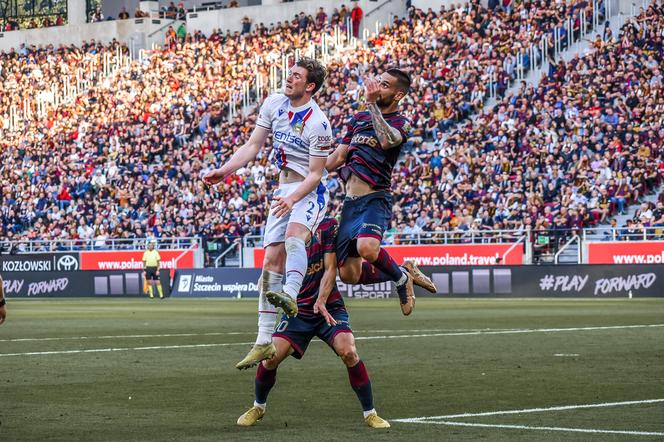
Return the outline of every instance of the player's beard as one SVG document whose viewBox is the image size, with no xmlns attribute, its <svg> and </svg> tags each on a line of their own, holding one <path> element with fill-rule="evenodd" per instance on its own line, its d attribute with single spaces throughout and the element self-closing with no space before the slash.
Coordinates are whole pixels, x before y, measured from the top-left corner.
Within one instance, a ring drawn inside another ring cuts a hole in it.
<svg viewBox="0 0 664 442">
<path fill-rule="evenodd" d="M 376 101 L 376 105 L 381 109 L 389 107 L 393 101 L 393 97 L 385 97 L 381 94 L 378 99 Z"/>
</svg>

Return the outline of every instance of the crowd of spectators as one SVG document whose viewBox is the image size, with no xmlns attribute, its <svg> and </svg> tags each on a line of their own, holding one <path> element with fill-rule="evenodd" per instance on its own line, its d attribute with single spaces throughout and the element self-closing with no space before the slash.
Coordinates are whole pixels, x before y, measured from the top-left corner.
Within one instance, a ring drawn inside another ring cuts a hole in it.
<svg viewBox="0 0 664 442">
<path fill-rule="evenodd" d="M 397 232 L 412 234 L 442 229 L 464 233 L 485 229 L 553 229 L 563 226 L 577 228 L 599 222 L 638 199 L 658 182 L 657 159 L 661 159 L 663 98 L 661 92 L 662 24 L 654 8 L 626 27 L 619 41 L 599 42 L 596 54 L 566 63 L 553 63 L 550 74 L 537 89 L 525 87 L 516 95 L 503 95 L 516 70 L 516 54 L 557 29 L 580 8 L 592 8 L 587 1 L 574 1 L 566 5 L 525 2 L 491 11 L 473 3 L 466 9 L 430 11 L 413 10 L 369 41 L 330 60 L 327 87 L 316 100 L 327 112 L 338 137 L 352 113 L 361 109 L 362 78 L 395 64 L 413 72 L 414 90 L 403 104 L 415 127 L 408 151 L 395 172 L 395 216 L 389 239 Z M 350 11 L 344 6 L 330 14 L 304 15 L 269 27 L 261 23 L 248 33 L 178 34 L 169 44 L 108 78 L 19 131 L 8 131 L 7 107 L 46 88 L 62 75 L 71 75 L 80 62 L 88 70 L 105 51 L 115 53 L 119 45 L 84 44 L 79 48 L 28 48 L 1 54 L 0 89 L 0 176 L 3 195 L 0 236 L 12 239 L 70 239 L 103 247 L 110 238 L 201 236 L 229 243 L 240 235 L 261 233 L 277 172 L 266 148 L 256 160 L 216 189 L 205 188 L 199 177 L 229 157 L 235 147 L 247 140 L 257 114 L 229 119 L 229 102 L 257 72 L 267 85 L 270 66 L 279 62 L 282 52 L 318 41 L 336 25 L 344 26 Z M 487 77 L 493 73 L 501 84 L 499 106 L 485 110 Z M 333 193 L 332 213 L 339 212 L 341 183 L 333 173 L 327 185 Z M 479 112 L 478 119 L 457 130 L 456 124 Z"/>
<path fill-rule="evenodd" d="M 552 63 L 548 73 L 536 88 L 523 84 L 518 93 L 506 95 L 491 109 L 482 113 L 471 123 L 420 147 L 405 161 L 400 170 L 399 201 L 395 223 L 400 230 L 413 223 L 416 231 L 455 230 L 468 234 L 478 230 L 531 229 L 557 243 L 576 230 L 609 221 L 614 214 L 624 213 L 627 206 L 658 187 L 664 176 L 664 131 L 663 38 L 664 22 L 661 7 L 653 7 L 625 25 L 619 37 L 595 42 L 595 51 L 585 56 L 578 56 L 569 62 Z M 644 202 L 631 224 L 638 228 L 662 225 L 661 211 Z"/>
</svg>

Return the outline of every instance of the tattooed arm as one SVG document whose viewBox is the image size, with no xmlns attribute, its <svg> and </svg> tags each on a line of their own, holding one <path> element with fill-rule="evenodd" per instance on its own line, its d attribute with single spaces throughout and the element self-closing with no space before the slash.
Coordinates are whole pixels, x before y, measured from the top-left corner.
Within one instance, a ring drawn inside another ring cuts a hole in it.
<svg viewBox="0 0 664 442">
<path fill-rule="evenodd" d="M 375 132 L 382 149 L 387 150 L 399 145 L 403 142 L 402 135 L 399 130 L 389 125 L 385 120 L 378 105 L 376 104 L 376 100 L 380 95 L 380 89 L 381 85 L 375 80 L 368 77 L 365 81 L 367 108 L 370 113 Z"/>
<path fill-rule="evenodd" d="M 381 146 L 385 150 L 390 149 L 401 144 L 402 142 L 402 136 L 399 130 L 389 125 L 383 117 L 379 108 L 375 102 L 371 103 L 367 103 L 367 108 L 370 113 L 375 132 Z"/>
</svg>

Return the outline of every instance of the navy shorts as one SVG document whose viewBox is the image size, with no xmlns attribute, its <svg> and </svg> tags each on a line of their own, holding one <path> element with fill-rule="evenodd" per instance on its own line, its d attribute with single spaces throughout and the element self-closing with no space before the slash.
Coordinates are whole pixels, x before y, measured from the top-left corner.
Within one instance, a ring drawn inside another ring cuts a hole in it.
<svg viewBox="0 0 664 442">
<path fill-rule="evenodd" d="M 357 238 L 364 237 L 372 237 L 382 241 L 384 232 L 389 226 L 392 215 L 392 195 L 384 191 L 379 191 L 357 198 L 345 198 L 342 210 L 336 245 L 337 260 L 340 267 L 348 257 L 359 257 L 356 245 Z"/>
<path fill-rule="evenodd" d="M 292 356 L 298 359 L 302 358 L 311 340 L 316 336 L 320 339 L 325 342 L 333 349 L 333 342 L 336 335 L 340 333 L 353 333 L 350 326 L 348 312 L 344 309 L 340 309 L 329 313 L 338 323 L 334 326 L 329 326 L 320 314 L 310 318 L 300 316 L 290 317 L 283 315 L 273 334 L 273 337 L 279 337 L 288 341 L 294 349 Z"/>
</svg>

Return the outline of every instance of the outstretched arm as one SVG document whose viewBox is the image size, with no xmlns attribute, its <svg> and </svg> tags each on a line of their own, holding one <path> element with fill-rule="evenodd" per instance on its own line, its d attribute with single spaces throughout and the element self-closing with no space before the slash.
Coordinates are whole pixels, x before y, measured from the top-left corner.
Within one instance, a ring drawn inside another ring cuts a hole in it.
<svg viewBox="0 0 664 442">
<path fill-rule="evenodd" d="M 269 130 L 257 125 L 253 131 L 248 141 L 237 150 L 228 161 L 219 168 L 213 170 L 204 176 L 203 181 L 208 185 L 213 185 L 217 184 L 246 164 L 255 159 L 262 146 L 265 144 L 269 135 Z"/>
</svg>

